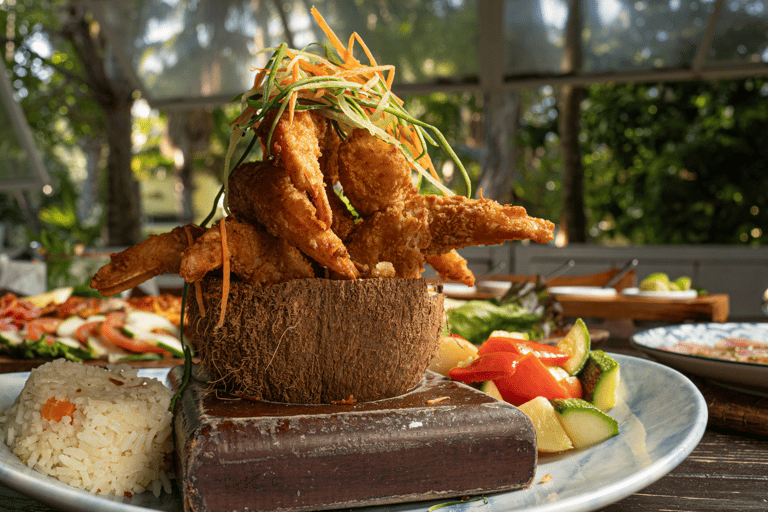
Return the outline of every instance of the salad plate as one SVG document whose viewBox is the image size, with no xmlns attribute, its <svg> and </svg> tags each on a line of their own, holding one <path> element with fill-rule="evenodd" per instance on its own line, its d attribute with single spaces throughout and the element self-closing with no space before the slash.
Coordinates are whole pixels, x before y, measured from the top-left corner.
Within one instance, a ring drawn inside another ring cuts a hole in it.
<svg viewBox="0 0 768 512">
<path fill-rule="evenodd" d="M 755 341 L 768 342 L 768 323 L 724 322 L 726 323 L 697 323 L 658 327 L 639 332 L 631 336 L 630 340 L 633 345 L 657 360 L 676 369 L 723 383 L 739 386 L 742 391 L 768 390 L 768 364 L 734 361 L 673 352 L 668 349 L 681 342 L 697 344 L 706 347 L 714 347 L 718 341 L 727 338 L 744 338 Z"/>
<path fill-rule="evenodd" d="M 469 501 L 451 510 L 513 511 L 554 512 L 579 512 L 596 510 L 621 499 L 651 484 L 672 470 L 690 454 L 702 437 L 707 423 L 706 403 L 696 387 L 684 376 L 675 370 L 655 362 L 615 353 L 614 358 L 621 364 L 622 379 L 619 402 L 609 413 L 619 422 L 620 435 L 589 448 L 550 455 L 540 455 L 536 476 L 530 487 L 521 490 L 488 495 L 476 501 Z M 146 493 L 129 498 L 94 495 L 38 473 L 25 466 L 4 444 L 0 443 L 0 484 L 61 510 L 119 512 L 182 511 L 179 493 L 163 494 L 158 498 Z M 8 408 L 21 390 L 29 373 L 0 374 L 0 407 Z M 431 507 L 453 500 L 441 500 L 359 509 L 367 511 L 426 511 Z M 168 370 L 142 370 L 140 374 L 164 380 Z"/>
<path fill-rule="evenodd" d="M 698 296 L 698 292 L 695 290 L 660 291 L 648 291 L 640 290 L 637 288 L 631 287 L 633 288 L 626 288 L 621 291 L 622 294 L 628 296 L 653 298 L 662 299 L 694 299 Z"/>
</svg>

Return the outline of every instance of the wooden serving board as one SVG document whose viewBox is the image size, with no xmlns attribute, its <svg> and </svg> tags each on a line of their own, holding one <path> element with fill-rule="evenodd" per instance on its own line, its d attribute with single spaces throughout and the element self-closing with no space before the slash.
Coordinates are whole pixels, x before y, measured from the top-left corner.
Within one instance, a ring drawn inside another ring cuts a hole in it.
<svg viewBox="0 0 768 512">
<path fill-rule="evenodd" d="M 285 511 L 324 510 L 460 497 L 529 487 L 534 477 L 537 459 L 535 432 L 529 419 L 518 409 L 474 389 L 427 372 L 419 387 L 399 397 L 372 402 L 326 405 L 301 405 L 248 400 L 210 387 L 195 366 L 193 378 L 182 394 L 175 414 L 176 471 L 186 511 L 231 511 L 242 510 Z M 177 366 L 168 376 L 173 386 L 178 388 L 183 369 Z"/>
</svg>

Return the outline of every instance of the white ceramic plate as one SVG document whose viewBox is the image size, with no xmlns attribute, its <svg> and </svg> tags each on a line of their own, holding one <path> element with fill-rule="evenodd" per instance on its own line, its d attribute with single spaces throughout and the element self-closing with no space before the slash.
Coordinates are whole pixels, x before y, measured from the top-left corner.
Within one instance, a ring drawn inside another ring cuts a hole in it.
<svg viewBox="0 0 768 512">
<path fill-rule="evenodd" d="M 608 288 L 588 286 L 554 286 L 547 289 L 548 293 L 554 295 L 573 295 L 597 297 L 612 297 L 617 295 L 617 290 L 609 286 Z"/>
<path fill-rule="evenodd" d="M 468 298 L 474 296 L 477 292 L 477 288 L 474 286 L 470 287 L 463 284 L 457 283 L 443 283 L 443 292 L 446 296 L 456 298 Z"/>
<path fill-rule="evenodd" d="M 642 291 L 637 288 L 624 288 L 621 293 L 628 296 L 636 296 L 653 298 L 664 299 L 693 299 L 697 297 L 699 293 L 695 290 L 675 291 Z"/>
<path fill-rule="evenodd" d="M 511 287 L 513 283 L 509 281 L 482 281 L 476 284 L 477 290 L 497 294 L 500 296 L 507 292 Z"/>
<path fill-rule="evenodd" d="M 534 483 L 527 489 L 490 495 L 486 504 L 481 501 L 466 504 L 460 510 L 477 509 L 482 512 L 513 511 L 544 512 L 580 512 L 596 510 L 621 499 L 651 484 L 673 469 L 686 458 L 699 442 L 707 424 L 707 408 L 704 399 L 697 389 L 685 376 L 668 367 L 648 360 L 614 354 L 621 367 L 622 376 L 621 401 L 609 412 L 619 423 L 621 432 L 619 436 L 587 449 L 540 457 Z M 4 444 L 0 443 L 0 483 L 60 509 L 81 512 L 103 511 L 107 512 L 167 510 L 182 510 L 179 495 L 164 495 L 163 499 L 140 495 L 131 499 L 92 495 L 30 470 L 15 457 Z M 0 375 L 0 407 L 10 406 L 26 380 L 28 373 Z M 432 506 L 454 500 L 442 500 L 363 509 L 372 510 L 426 511 Z M 540 483 L 544 475 L 552 475 L 551 481 Z M 164 375 L 167 371 L 160 370 L 149 376 Z"/>
<path fill-rule="evenodd" d="M 768 390 L 768 364 L 729 361 L 671 352 L 662 349 L 671 347 L 678 342 L 692 342 L 711 347 L 720 339 L 731 337 L 742 337 L 757 341 L 768 342 L 768 323 L 747 323 L 730 322 L 726 323 L 709 323 L 685 324 L 652 328 L 635 334 L 631 338 L 631 342 L 637 347 L 663 363 L 689 373 L 721 382 L 744 386 L 755 389 L 741 389 L 748 392 L 756 389 Z"/>
</svg>

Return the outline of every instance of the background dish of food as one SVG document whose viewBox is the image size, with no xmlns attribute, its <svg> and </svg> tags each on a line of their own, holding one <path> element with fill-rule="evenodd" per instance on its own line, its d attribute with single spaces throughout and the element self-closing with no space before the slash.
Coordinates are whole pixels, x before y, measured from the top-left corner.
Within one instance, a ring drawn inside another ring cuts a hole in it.
<svg viewBox="0 0 768 512">
<path fill-rule="evenodd" d="M 768 323 L 725 322 L 727 323 L 708 323 L 686 324 L 658 327 L 635 333 L 630 339 L 632 344 L 661 362 L 682 371 L 721 382 L 748 387 L 743 391 L 752 391 L 756 389 L 768 390 L 768 364 L 733 361 L 711 358 L 668 351 L 678 342 L 688 342 L 712 348 L 721 339 L 739 337 L 761 342 L 768 342 Z"/>
</svg>

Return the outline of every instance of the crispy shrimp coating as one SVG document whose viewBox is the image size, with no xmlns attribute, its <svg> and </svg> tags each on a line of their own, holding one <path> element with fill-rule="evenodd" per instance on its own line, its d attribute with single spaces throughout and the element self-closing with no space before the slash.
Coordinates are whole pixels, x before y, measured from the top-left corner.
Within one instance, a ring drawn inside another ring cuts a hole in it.
<svg viewBox="0 0 768 512">
<path fill-rule="evenodd" d="M 263 230 L 245 222 L 240 222 L 229 215 L 225 220 L 226 235 L 231 271 L 243 281 L 252 285 L 265 286 L 295 279 L 315 277 L 312 266 L 299 250 L 284 240 L 273 237 Z M 184 251 L 179 272 L 180 276 L 188 282 L 201 280 L 207 272 L 223 267 L 223 257 L 221 227 L 217 222 Z"/>
<path fill-rule="evenodd" d="M 432 267 L 443 280 L 460 282 L 469 287 L 474 286 L 475 282 L 474 275 L 467 265 L 467 260 L 460 255 L 455 249 L 447 253 L 438 255 L 430 256 L 426 258 L 426 263 Z"/>
<path fill-rule="evenodd" d="M 459 248 L 476 245 L 495 245 L 511 240 L 529 239 L 542 243 L 552 240 L 554 225 L 548 221 L 528 216 L 524 208 L 518 206 L 502 205 L 490 199 L 471 199 L 461 196 L 453 196 L 415 195 L 405 202 L 396 204 L 363 220 L 352 234 L 348 243 L 349 252 L 354 261 L 360 265 L 366 275 L 378 262 L 387 261 L 393 264 L 397 277 L 418 277 L 423 270 L 423 265 L 429 257 L 440 256 Z"/>
<path fill-rule="evenodd" d="M 342 138 L 334 123 L 313 111 L 313 115 L 316 123 L 323 128 L 320 129 L 320 143 L 321 155 L 319 161 L 320 168 L 325 181 L 331 185 L 336 185 L 339 181 L 339 171 L 338 156 L 339 148 L 342 142 Z"/>
<path fill-rule="evenodd" d="M 324 136 L 327 127 L 324 119 L 307 111 L 299 111 L 294 113 L 292 121 L 287 113 L 283 114 L 275 126 L 271 135 L 269 151 L 274 164 L 286 170 L 294 187 L 299 191 L 307 194 L 316 210 L 316 217 L 324 227 L 329 227 L 332 220 L 332 213 L 325 191 L 319 160 L 321 156 L 320 141 Z M 269 115 L 258 129 L 259 136 L 265 147 L 274 123 L 274 115 Z"/>
<path fill-rule="evenodd" d="M 90 286 L 105 296 L 110 296 L 132 288 L 156 276 L 167 273 L 178 274 L 183 252 L 197 236 L 203 235 L 204 229 L 194 224 L 176 227 L 170 232 L 157 235 L 150 235 L 146 240 L 119 253 L 111 253 L 110 262 L 99 269 L 90 282 Z"/>
<path fill-rule="evenodd" d="M 283 168 L 268 162 L 249 162 L 240 165 L 232 174 L 230 178 L 229 208 L 236 217 L 263 225 L 272 236 L 284 239 L 301 250 L 306 255 L 343 278 L 354 279 L 360 275 L 350 258 L 346 248 L 337 235 L 316 216 L 316 210 L 305 194 L 294 186 L 288 172 Z"/>
<path fill-rule="evenodd" d="M 553 239 L 554 224 L 547 220 L 528 216 L 524 206 L 502 205 L 490 199 L 472 199 L 460 196 L 415 195 L 406 204 L 406 210 L 414 212 L 422 210 L 428 211 L 431 240 L 425 251 L 425 255 L 430 256 L 469 246 L 486 245 L 496 245 L 507 241 L 528 239 L 540 243 L 547 243 Z"/>
<path fill-rule="evenodd" d="M 381 211 L 377 212 L 363 220 L 351 236 L 347 246 L 351 257 L 363 270 L 364 277 L 370 277 L 372 272 L 380 262 L 390 262 L 394 269 L 394 276 L 400 278 L 419 278 L 424 270 L 425 258 L 421 251 L 429 244 L 429 231 L 428 216 L 425 210 L 412 213 L 405 210 L 403 202 Z"/>
<path fill-rule="evenodd" d="M 355 129 L 339 147 L 338 158 L 339 180 L 346 196 L 357 212 L 362 216 L 367 216 L 416 195 L 417 191 L 411 180 L 411 171 L 407 161 L 400 148 L 379 139 L 362 129 Z"/>
</svg>

